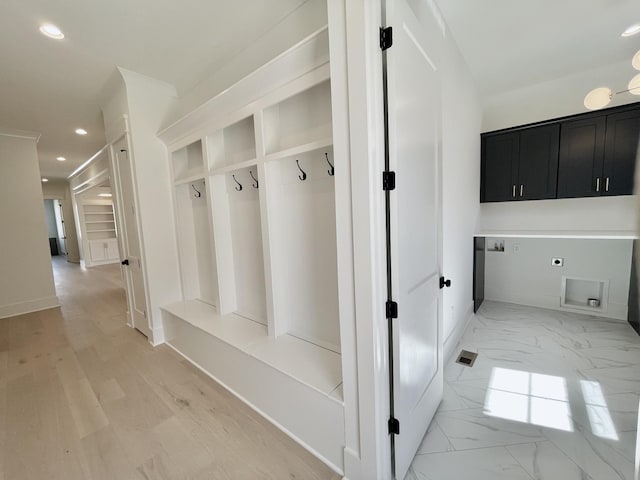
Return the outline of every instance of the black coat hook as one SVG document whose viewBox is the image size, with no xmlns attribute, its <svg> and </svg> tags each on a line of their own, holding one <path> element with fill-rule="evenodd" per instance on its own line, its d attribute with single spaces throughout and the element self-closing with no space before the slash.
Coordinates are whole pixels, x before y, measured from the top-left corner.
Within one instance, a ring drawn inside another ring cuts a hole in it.
<svg viewBox="0 0 640 480">
<path fill-rule="evenodd" d="M 255 184 L 252 184 L 253 188 L 259 189 L 259 184 L 258 179 L 255 178 L 251 170 L 249 172 L 251 177 L 255 182 Z"/>
<path fill-rule="evenodd" d="M 326 160 L 330 167 L 330 168 L 328 171 L 328 175 L 330 176 L 334 176 L 335 172 L 333 164 L 329 161 L 328 157 L 328 153 L 325 152 L 325 156 Z"/>
<path fill-rule="evenodd" d="M 235 174 L 232 175 L 233 179 L 237 185 L 235 188 L 236 191 L 242 191 L 243 187 L 242 186 L 238 181 L 235 176 Z"/>
<path fill-rule="evenodd" d="M 196 198 L 200 198 L 201 196 L 201 192 L 197 190 L 195 186 L 192 183 L 191 186 L 196 193 L 195 192 L 195 196 Z"/>
<path fill-rule="evenodd" d="M 306 172 L 300 167 L 299 160 L 296 159 L 296 161 L 298 168 L 302 174 L 297 177 L 302 181 L 306 180 L 307 176 Z"/>
</svg>

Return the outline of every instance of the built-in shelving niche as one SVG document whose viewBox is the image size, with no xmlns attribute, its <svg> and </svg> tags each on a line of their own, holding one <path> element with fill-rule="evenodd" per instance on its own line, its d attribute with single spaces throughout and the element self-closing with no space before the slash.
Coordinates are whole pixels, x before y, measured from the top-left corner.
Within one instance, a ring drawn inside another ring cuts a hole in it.
<svg viewBox="0 0 640 480">
<path fill-rule="evenodd" d="M 264 129 L 263 127 L 265 152 L 266 156 L 298 147 L 318 143 L 323 143 L 332 136 L 331 97 L 330 82 L 327 80 L 309 89 L 267 108 L 263 112 Z"/>
<path fill-rule="evenodd" d="M 276 335 L 289 334 L 339 353 L 340 347 L 338 300 L 334 172 L 333 149 L 329 146 L 265 164 L 268 185 L 269 225 L 272 262 L 272 276 L 274 295 L 274 312 Z"/>
<path fill-rule="evenodd" d="M 183 296 L 184 300 L 200 300 L 217 307 L 218 301 L 218 284 L 216 272 L 216 264 L 210 226 L 210 216 L 208 204 L 208 192 L 207 187 L 203 178 L 176 185 L 175 190 L 177 226 Z"/>
<path fill-rule="evenodd" d="M 202 143 L 198 140 L 172 153 L 171 159 L 175 193 L 176 227 L 180 261 L 182 291 L 184 300 L 199 300 L 214 306 L 218 306 L 218 284 L 216 271 L 215 252 L 211 228 L 209 199 L 210 195 L 204 176 L 205 168 Z"/>
<path fill-rule="evenodd" d="M 217 170 L 234 165 L 242 164 L 245 162 L 255 160 L 256 156 L 256 152 L 253 116 L 249 116 L 237 122 L 222 129 L 207 137 L 207 147 L 210 166 L 213 170 Z"/>
<path fill-rule="evenodd" d="M 221 289 L 221 314 L 234 313 L 266 325 L 267 319 L 265 276 L 259 192 L 260 181 L 256 165 L 213 176 L 213 217 L 216 234 L 216 244 L 218 248 L 218 261 L 220 276 L 224 284 Z"/>
</svg>

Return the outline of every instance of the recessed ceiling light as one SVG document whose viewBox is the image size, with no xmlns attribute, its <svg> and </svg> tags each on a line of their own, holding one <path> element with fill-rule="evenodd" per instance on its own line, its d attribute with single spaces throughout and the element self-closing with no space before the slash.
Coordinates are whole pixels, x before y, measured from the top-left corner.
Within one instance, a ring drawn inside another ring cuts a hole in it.
<svg viewBox="0 0 640 480">
<path fill-rule="evenodd" d="M 56 26 L 52 24 L 42 24 L 39 29 L 42 34 L 51 38 L 60 40 L 64 38 L 64 35 L 60 29 Z"/>
<path fill-rule="evenodd" d="M 640 70 L 640 49 L 634 56 L 632 60 L 632 65 L 636 70 Z"/>
<path fill-rule="evenodd" d="M 624 30 L 624 32 L 620 35 L 623 37 L 628 37 L 633 36 L 639 33 L 640 33 L 640 23 L 635 23 Z"/>
<path fill-rule="evenodd" d="M 584 100 L 584 104 L 587 109 L 594 110 L 602 108 L 609 104 L 613 95 L 613 93 L 611 89 L 607 87 L 600 87 L 595 89 L 594 89 L 587 94 Z"/>
<path fill-rule="evenodd" d="M 66 160 L 66 158 L 61 156 L 57 157 L 56 156 L 56 160 L 61 161 L 61 162 Z"/>
<path fill-rule="evenodd" d="M 112 194 L 110 193 L 101 193 L 97 195 L 100 197 L 112 197 Z"/>
<path fill-rule="evenodd" d="M 42 181 L 43 182 L 47 182 L 50 181 L 46 178 L 42 178 L 41 182 Z"/>
<path fill-rule="evenodd" d="M 87 135 L 88 132 L 85 130 L 81 128 L 79 128 L 75 130 L 75 133 L 79 135 Z"/>
</svg>

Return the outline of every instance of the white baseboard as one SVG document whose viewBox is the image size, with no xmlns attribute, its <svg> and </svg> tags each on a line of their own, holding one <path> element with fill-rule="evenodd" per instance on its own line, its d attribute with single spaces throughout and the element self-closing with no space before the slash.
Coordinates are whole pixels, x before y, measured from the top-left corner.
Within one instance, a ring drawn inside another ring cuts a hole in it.
<svg viewBox="0 0 640 480">
<path fill-rule="evenodd" d="M 443 354 L 445 365 L 446 365 L 456 350 L 456 348 L 463 336 L 474 315 L 473 308 L 473 302 L 471 302 L 464 315 L 465 320 L 459 323 L 445 340 L 443 348 Z"/>
<path fill-rule="evenodd" d="M 60 306 L 60 304 L 57 296 L 48 297 L 6 305 L 0 305 L 0 318 L 10 317 L 30 313 Z"/>
<path fill-rule="evenodd" d="M 152 338 L 149 338 L 149 341 L 153 347 L 166 343 L 165 342 L 164 328 L 162 327 L 151 328 L 151 334 Z"/>
</svg>

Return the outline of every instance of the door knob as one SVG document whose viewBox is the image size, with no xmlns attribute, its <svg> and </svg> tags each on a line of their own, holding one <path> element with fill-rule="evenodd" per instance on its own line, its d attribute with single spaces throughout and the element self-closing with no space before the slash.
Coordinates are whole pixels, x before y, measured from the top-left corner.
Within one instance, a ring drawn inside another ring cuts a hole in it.
<svg viewBox="0 0 640 480">
<path fill-rule="evenodd" d="M 442 277 L 440 277 L 440 281 L 439 286 L 440 284 L 440 289 L 442 289 L 445 287 L 450 287 L 451 285 L 451 281 L 450 279 L 446 279 L 446 281 L 444 276 Z"/>
<path fill-rule="evenodd" d="M 122 261 L 121 264 L 124 265 L 128 266 L 129 265 L 129 261 L 130 260 L 126 259 Z"/>
</svg>

